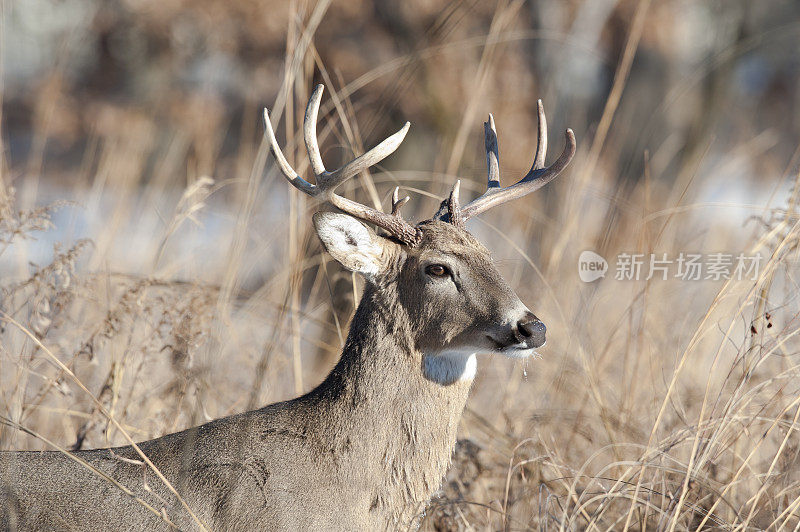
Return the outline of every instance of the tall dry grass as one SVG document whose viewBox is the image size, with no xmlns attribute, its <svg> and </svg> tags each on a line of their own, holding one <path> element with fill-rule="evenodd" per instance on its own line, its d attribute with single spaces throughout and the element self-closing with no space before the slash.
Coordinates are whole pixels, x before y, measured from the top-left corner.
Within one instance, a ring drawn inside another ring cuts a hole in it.
<svg viewBox="0 0 800 532">
<path fill-rule="evenodd" d="M 283 182 L 261 142 L 260 105 L 268 104 L 299 173 L 308 169 L 300 136 L 303 106 L 315 82 L 328 85 L 318 130 L 329 167 L 362 151 L 407 118 L 414 123 L 404 146 L 384 166 L 354 178 L 345 194 L 384 207 L 395 184 L 413 195 L 407 208 L 417 220 L 429 216 L 458 175 L 465 196 L 482 192 L 482 119 L 491 110 L 498 122 L 502 180 L 522 174 L 533 147 L 535 97 L 543 97 L 550 121 L 551 153 L 563 146 L 558 131 L 570 124 L 578 135 L 579 153 L 565 174 L 538 194 L 471 222 L 470 229 L 492 249 L 504 274 L 527 304 L 548 324 L 549 340 L 540 360 L 482 359 L 450 473 L 423 518 L 423 529 L 585 530 L 786 529 L 800 526 L 798 302 L 795 282 L 798 227 L 797 156 L 790 126 L 764 124 L 753 117 L 769 104 L 754 105 L 727 86 L 736 58 L 760 45 L 736 33 L 688 72 L 676 68 L 661 87 L 646 82 L 660 64 L 672 65 L 662 23 L 681 16 L 682 3 L 623 2 L 599 14 L 577 4 L 561 13 L 572 22 L 556 29 L 534 18 L 554 13 L 524 2 L 502 1 L 491 5 L 434 3 L 411 14 L 380 11 L 373 32 L 352 37 L 346 29 L 363 18 L 362 4 L 292 2 L 241 29 L 243 43 L 277 49 L 254 68 L 236 112 L 228 113 L 225 98 L 212 91 L 181 92 L 155 80 L 149 96 L 137 93 L 122 102 L 75 90 L 61 61 L 25 98 L 6 94 L 6 101 L 31 109 L 29 147 L 20 151 L 7 141 L 0 193 L 0 411 L 1 449 L 90 448 L 139 441 L 298 394 L 320 382 L 337 358 L 361 284 L 322 254 L 309 220 L 316 207 Z M 756 280 L 614 280 L 614 259 L 619 253 L 664 253 L 673 258 L 682 253 L 760 254 L 764 259 Z M 610 42 L 607 87 L 599 101 L 581 95 L 569 66 L 593 56 L 590 33 Z M 254 17 L 247 3 L 203 2 L 196 20 L 235 22 Z M 588 248 L 610 260 L 607 278 L 587 285 L 577 275 L 577 257 Z M 167 1 L 130 14 L 139 26 L 161 32 L 155 20 L 182 19 Z M 716 201 L 714 186 L 744 191 L 744 201 Z M 757 35 L 778 47 L 791 32 L 769 27 Z M 205 28 L 211 37 L 231 27 L 212 24 Z M 4 105 L 6 121 L 20 112 Z M 663 64 L 650 56 L 667 52 Z M 59 242 L 50 253 L 42 243 Z"/>
</svg>

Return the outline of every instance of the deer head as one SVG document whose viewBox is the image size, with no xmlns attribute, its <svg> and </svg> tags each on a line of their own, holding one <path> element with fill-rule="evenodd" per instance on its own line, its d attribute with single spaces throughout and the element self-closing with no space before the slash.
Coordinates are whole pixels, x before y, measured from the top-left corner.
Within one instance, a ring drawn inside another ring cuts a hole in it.
<svg viewBox="0 0 800 532">
<path fill-rule="evenodd" d="M 393 195 L 391 213 L 386 213 L 349 200 L 335 193 L 336 188 L 351 177 L 388 156 L 400 145 L 409 127 L 408 122 L 397 132 L 364 154 L 334 171 L 327 171 L 321 158 L 316 135 L 316 123 L 323 86 L 317 85 L 305 112 L 304 138 L 315 179 L 314 185 L 300 177 L 287 162 L 278 144 L 266 108 L 264 117 L 266 133 L 276 160 L 287 180 L 296 188 L 311 196 L 331 204 L 344 213 L 318 212 L 314 217 L 315 228 L 327 252 L 346 268 L 363 275 L 373 293 L 381 294 L 395 308 L 401 309 L 414 332 L 411 341 L 423 356 L 423 368 L 429 378 L 445 384 L 474 375 L 474 353 L 495 353 L 517 358 L 529 356 L 545 343 L 545 326 L 520 300 L 494 266 L 489 251 L 466 230 L 464 221 L 490 208 L 531 193 L 556 177 L 568 164 L 575 153 L 576 145 L 573 131 L 566 129 L 566 148 L 554 164 L 544 167 L 547 137 L 543 105 L 538 101 L 538 144 L 532 168 L 520 181 L 508 187 L 500 187 L 497 137 L 493 116 L 484 124 L 488 175 L 488 191 L 462 207 L 459 201 L 459 181 L 431 219 L 413 225 L 400 216 L 400 209 L 410 198 L 400 198 L 396 187 Z M 360 221 L 370 222 L 386 232 L 380 235 Z"/>
</svg>

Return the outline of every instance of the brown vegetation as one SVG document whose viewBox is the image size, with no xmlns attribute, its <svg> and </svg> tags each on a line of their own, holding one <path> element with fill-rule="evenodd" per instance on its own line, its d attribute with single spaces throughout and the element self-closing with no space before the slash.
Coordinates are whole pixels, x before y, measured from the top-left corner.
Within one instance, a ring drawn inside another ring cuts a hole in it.
<svg viewBox="0 0 800 532">
<path fill-rule="evenodd" d="M 21 71 L 13 55 L 25 47 L 23 7 L 7 5 L 2 38 L 20 41 L 5 57 L 0 177 L 0 449 L 88 448 L 127 443 L 119 426 L 138 441 L 295 395 L 319 383 L 337 358 L 360 283 L 321 254 L 309 220 L 316 207 L 284 183 L 262 142 L 261 108 L 269 106 L 296 171 L 308 175 L 302 143 L 302 107 L 315 83 L 324 82 L 331 93 L 320 111 L 320 143 L 332 168 L 411 121 L 406 142 L 382 167 L 349 182 L 348 196 L 386 208 L 395 184 L 413 198 L 403 212 L 412 218 L 429 215 L 459 176 L 465 202 L 485 188 L 482 120 L 492 111 L 498 124 L 502 179 L 525 175 L 535 147 L 536 98 L 545 100 L 554 152 L 561 150 L 559 131 L 570 125 L 578 138 L 578 151 L 568 171 L 534 196 L 471 221 L 469 229 L 495 253 L 504 276 L 549 328 L 541 361 L 481 360 L 451 470 L 423 523 L 423 529 L 783 529 L 800 524 L 798 299 L 797 132 L 797 7 L 791 2 L 474 2 L 277 2 L 161 0 L 154 2 L 62 2 L 84 10 L 55 35 L 49 62 Z M 755 280 L 614 280 L 614 258 L 620 253 L 683 253 L 759 254 L 764 258 Z M 610 260 L 607 277 L 589 285 L 577 277 L 578 254 L 589 248 Z"/>
</svg>

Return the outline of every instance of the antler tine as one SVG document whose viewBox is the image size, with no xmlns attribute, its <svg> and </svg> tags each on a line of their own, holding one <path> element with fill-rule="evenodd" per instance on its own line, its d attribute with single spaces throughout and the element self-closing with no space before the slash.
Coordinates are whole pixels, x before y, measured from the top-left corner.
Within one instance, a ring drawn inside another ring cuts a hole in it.
<svg viewBox="0 0 800 532">
<path fill-rule="evenodd" d="M 304 140 L 312 169 L 317 179 L 326 173 L 326 169 L 322 160 L 317 140 L 316 127 L 321 99 L 324 88 L 323 84 L 317 85 L 310 98 L 305 112 L 304 121 Z"/>
<path fill-rule="evenodd" d="M 293 169 L 286 159 L 276 139 L 269 115 L 269 110 L 265 108 L 264 113 L 265 132 L 268 138 L 269 143 L 274 156 L 279 167 L 286 178 L 294 187 L 312 196 L 317 195 L 316 186 L 301 178 Z"/>
<path fill-rule="evenodd" d="M 370 150 L 336 170 L 330 173 L 325 176 L 325 182 L 331 182 L 333 187 L 351 178 L 363 170 L 376 164 L 394 152 L 402 142 L 410 126 L 410 122 L 406 122 L 401 129 Z"/>
<path fill-rule="evenodd" d="M 565 131 L 566 143 L 564 150 L 556 161 L 548 167 L 544 167 L 547 145 L 546 119 L 541 99 L 537 102 L 538 114 L 538 137 L 537 148 L 532 168 L 522 179 L 513 185 L 503 188 L 499 187 L 499 162 L 496 131 L 491 114 L 488 122 L 484 124 L 487 156 L 488 178 L 488 186 L 486 192 L 465 206 L 461 210 L 461 217 L 466 220 L 495 206 L 526 195 L 540 188 L 558 176 L 570 162 L 576 152 L 576 140 L 573 132 L 570 128 Z"/>
<path fill-rule="evenodd" d="M 460 184 L 460 180 L 456 180 L 455 184 L 448 199 L 447 206 L 448 210 L 449 222 L 456 227 L 464 228 L 465 226 L 461 208 L 459 204 Z"/>
<path fill-rule="evenodd" d="M 495 123 L 491 112 L 489 118 L 484 124 L 486 158 L 488 179 L 487 190 L 497 189 L 500 187 L 499 164 L 499 149 Z M 449 196 L 442 201 L 437 211 L 432 218 L 452 223 L 457 220 L 456 225 L 463 226 L 464 219 L 461 215 L 458 199 L 460 187 L 460 180 L 457 180 Z M 455 192 L 455 199 L 452 193 Z M 454 204 L 453 199 L 456 200 Z"/>
<path fill-rule="evenodd" d="M 398 215 L 401 208 L 406 203 L 410 200 L 410 196 L 406 196 L 400 200 L 399 195 L 399 187 L 396 187 L 393 192 L 392 199 L 392 204 L 391 215 Z"/>
<path fill-rule="evenodd" d="M 403 242 L 413 246 L 420 238 L 420 232 L 399 215 L 399 209 L 409 198 L 393 202 L 391 214 L 384 213 L 335 194 L 335 189 L 343 183 L 363 170 L 379 162 L 394 152 L 403 140 L 410 126 L 409 121 L 398 131 L 367 152 L 332 172 L 326 171 L 319 149 L 316 132 L 318 113 L 324 86 L 320 84 L 315 89 L 306 108 L 304 119 L 304 140 L 316 183 L 312 184 L 300 177 L 287 161 L 278 144 L 271 123 L 268 110 L 264 109 L 265 131 L 277 163 L 287 180 L 296 188 L 309 195 L 329 202 L 342 211 L 353 216 L 381 227 Z"/>
<path fill-rule="evenodd" d="M 488 188 L 496 188 L 500 186 L 499 179 L 500 179 L 499 170 L 499 148 L 498 141 L 494 119 L 490 112 L 488 121 L 484 122 L 485 142 L 485 146 L 487 162 L 488 184 Z"/>
<path fill-rule="evenodd" d="M 540 98 L 537 102 L 538 121 L 537 144 L 537 149 L 535 155 L 534 162 L 531 171 L 543 168 L 544 166 L 547 149 L 547 124 L 542 101 Z"/>
</svg>

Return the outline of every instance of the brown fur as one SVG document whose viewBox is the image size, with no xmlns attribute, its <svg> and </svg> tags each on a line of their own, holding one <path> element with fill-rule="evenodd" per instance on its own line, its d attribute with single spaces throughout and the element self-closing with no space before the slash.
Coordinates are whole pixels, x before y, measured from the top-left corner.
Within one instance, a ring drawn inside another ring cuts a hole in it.
<svg viewBox="0 0 800 532">
<path fill-rule="evenodd" d="M 213 530 L 380 530 L 409 526 L 439 485 L 448 467 L 459 421 L 471 383 L 471 378 L 447 383 L 432 381 L 423 370 L 423 358 L 439 351 L 484 343 L 489 351 L 495 347 L 486 337 L 488 330 L 496 339 L 525 308 L 496 271 L 485 248 L 467 232 L 439 221 L 421 225 L 423 240 L 414 250 L 370 233 L 380 249 L 381 271 L 366 288 L 351 325 L 340 361 L 319 387 L 302 397 L 226 418 L 140 444 L 142 450 L 178 490 L 203 523 Z M 169 526 L 133 498 L 60 452 L 3 452 L 0 456 L 0 529 L 158 530 Z M 190 517 L 150 470 L 131 461 L 139 458 L 130 447 L 75 452 L 76 456 L 116 479 L 183 529 L 197 528 Z M 424 265 L 430 261 L 447 263 L 454 273 L 453 285 L 425 277 Z"/>
</svg>

